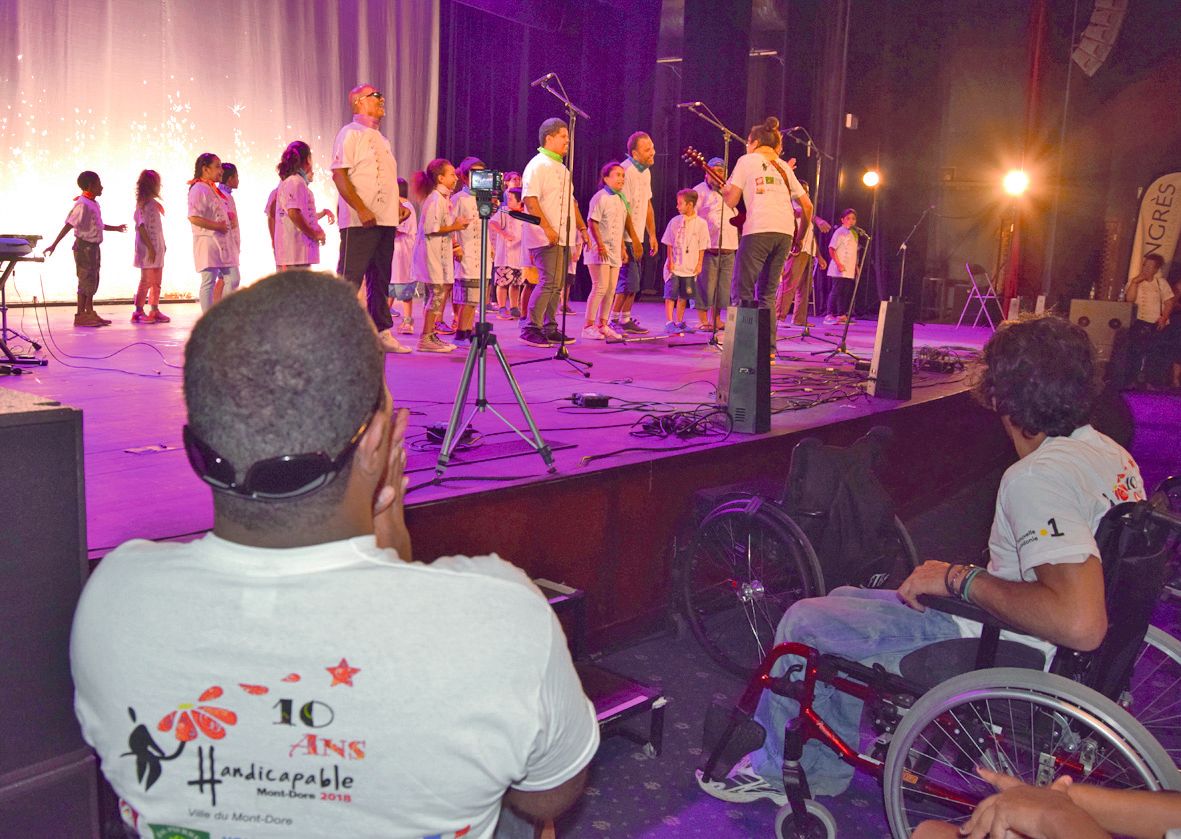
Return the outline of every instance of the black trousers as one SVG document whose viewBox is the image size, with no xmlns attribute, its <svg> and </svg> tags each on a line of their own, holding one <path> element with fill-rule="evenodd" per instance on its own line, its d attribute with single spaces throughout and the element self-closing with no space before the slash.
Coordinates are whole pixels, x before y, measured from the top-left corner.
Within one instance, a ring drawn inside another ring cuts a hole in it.
<svg viewBox="0 0 1181 839">
<path fill-rule="evenodd" d="M 388 289 L 391 277 L 391 267 L 396 228 L 389 226 L 349 227 L 340 229 L 341 243 L 337 271 L 359 289 L 363 278 L 366 282 L 366 306 L 378 332 L 389 330 L 392 324 L 388 301 Z"/>
</svg>

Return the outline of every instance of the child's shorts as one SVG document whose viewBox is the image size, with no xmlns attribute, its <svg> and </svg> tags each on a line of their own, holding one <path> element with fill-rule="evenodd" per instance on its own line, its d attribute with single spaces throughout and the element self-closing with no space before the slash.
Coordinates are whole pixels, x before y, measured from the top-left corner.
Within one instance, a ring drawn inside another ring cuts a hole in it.
<svg viewBox="0 0 1181 839">
<path fill-rule="evenodd" d="M 424 284 L 425 293 L 426 299 L 424 305 L 425 311 L 438 317 L 443 314 L 446 302 L 450 298 L 452 290 L 452 284 Z"/>
<path fill-rule="evenodd" d="M 519 287 L 525 284 L 523 269 L 500 266 L 497 266 L 494 273 L 494 278 L 496 287 Z"/>
<path fill-rule="evenodd" d="M 411 283 L 390 283 L 389 288 L 389 298 L 403 302 L 409 302 L 413 300 L 418 291 L 419 283 L 413 282 Z"/>
<path fill-rule="evenodd" d="M 689 300 L 694 295 L 694 285 L 695 277 L 689 276 L 682 276 L 672 275 L 664 282 L 664 299 L 669 300 Z"/>
</svg>

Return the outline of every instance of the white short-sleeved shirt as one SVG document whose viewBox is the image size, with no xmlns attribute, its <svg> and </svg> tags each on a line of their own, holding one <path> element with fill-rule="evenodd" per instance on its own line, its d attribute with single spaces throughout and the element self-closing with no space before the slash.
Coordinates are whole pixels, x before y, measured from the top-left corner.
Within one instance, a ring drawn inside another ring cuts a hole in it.
<svg viewBox="0 0 1181 839">
<path fill-rule="evenodd" d="M 602 259 L 592 237 L 592 244 L 583 251 L 583 259 L 586 264 L 605 264 L 615 267 L 622 266 L 622 249 L 628 212 L 621 196 L 603 187 L 592 196 L 587 215 L 587 223 L 596 222 L 599 235 L 607 251 L 607 257 Z"/>
<path fill-rule="evenodd" d="M 1164 304 L 1174 296 L 1173 290 L 1158 272 L 1151 281 L 1141 283 L 1137 289 L 1136 303 L 1136 319 L 1154 324 L 1160 318 L 1164 308 Z"/>
<path fill-rule="evenodd" d="M 624 171 L 624 182 L 622 191 L 629 204 L 632 224 L 635 232 L 643 244 L 645 234 L 648 210 L 653 196 L 651 181 L 651 166 L 645 166 L 642 172 L 639 167 L 629 156 L 621 165 Z"/>
<path fill-rule="evenodd" d="M 793 199 L 793 212 L 798 213 L 801 222 L 800 235 L 800 251 L 805 254 L 815 255 L 816 251 L 816 244 L 815 223 L 814 219 L 805 227 L 802 223 L 802 206 L 798 201 Z"/>
<path fill-rule="evenodd" d="M 529 264 L 527 252 L 522 256 L 522 243 L 524 222 L 514 218 L 508 214 L 508 207 L 506 202 L 497 210 L 497 223 L 503 227 L 508 235 L 497 232 L 493 233 L 494 249 L 494 264 L 498 267 L 502 267 L 518 269 L 525 267 Z"/>
<path fill-rule="evenodd" d="M 377 549 L 372 536 L 294 549 L 256 549 L 210 536 L 185 544 L 130 541 L 106 556 L 83 590 L 74 620 L 70 649 L 76 711 L 84 736 L 98 753 L 105 776 L 135 814 L 139 837 L 157 836 L 151 825 L 170 825 L 176 833 L 262 837 L 297 836 L 492 836 L 506 788 L 535 791 L 553 788 L 575 776 L 591 759 L 599 742 L 594 710 L 581 688 L 561 628 L 547 602 L 521 571 L 496 557 L 444 557 L 430 565 L 402 562 L 392 550 Z"/>
<path fill-rule="evenodd" d="M 421 207 L 412 263 L 412 281 L 435 285 L 446 285 L 454 283 L 454 262 L 452 254 L 452 236 L 448 234 L 442 235 L 430 235 L 453 223 L 454 219 L 449 195 L 437 188 L 426 198 Z"/>
<path fill-rule="evenodd" d="M 543 215 L 551 227 L 558 232 L 558 245 L 570 245 L 575 239 L 576 222 L 575 203 L 570 177 L 564 164 L 539 151 L 528 163 L 522 175 L 522 200 L 532 197 L 537 199 Z M 550 244 L 541 225 L 526 225 L 524 241 L 529 249 L 546 247 Z M 568 215 L 568 223 L 563 231 L 561 222 L 564 213 Z"/>
<path fill-rule="evenodd" d="M 472 221 L 462 230 L 458 232 L 457 237 L 463 251 L 463 259 L 455 261 L 454 276 L 458 278 L 477 279 L 480 275 L 480 256 L 481 224 L 479 220 L 476 197 L 466 188 L 452 195 L 452 214 L 454 218 L 466 217 Z M 489 237 L 486 268 L 490 275 L 494 258 L 491 231 Z"/>
<path fill-rule="evenodd" d="M 835 252 L 836 256 L 840 261 L 843 269 L 837 268 L 837 259 L 830 259 L 827 271 L 828 276 L 833 277 L 853 278 L 855 275 L 858 247 L 857 235 L 843 225 L 834 229 L 828 244 L 830 252 Z"/>
<path fill-rule="evenodd" d="M 758 233 L 777 233 L 794 235 L 796 225 L 791 200 L 805 194 L 801 185 L 793 172 L 785 161 L 777 159 L 779 166 L 787 176 L 787 183 L 771 162 L 762 153 L 752 152 L 739 157 L 727 183 L 741 188 L 747 212 L 747 217 L 742 232 L 743 236 Z"/>
<path fill-rule="evenodd" d="M 231 227 L 227 232 L 228 257 L 231 265 L 236 266 L 240 264 L 241 244 L 240 220 L 237 213 L 236 202 L 232 194 L 232 190 L 223 183 L 218 183 L 218 189 L 227 200 L 228 210 L 233 219 Z"/>
<path fill-rule="evenodd" d="M 134 266 L 140 268 L 163 268 L 166 248 L 162 224 L 162 207 L 156 199 L 150 199 L 135 210 L 133 221 L 136 232 L 134 248 Z M 148 248 L 150 242 L 154 250 L 154 259 L 149 259 Z M 142 228 L 143 234 L 139 233 Z"/>
<path fill-rule="evenodd" d="M 200 272 L 208 268 L 232 267 L 235 263 L 230 261 L 229 231 L 215 231 L 191 225 L 195 269 Z M 218 190 L 204 182 L 197 182 L 191 186 L 188 195 L 188 217 L 196 216 L 207 220 L 224 224 L 229 224 L 229 205 Z"/>
<path fill-rule="evenodd" d="M 698 193 L 697 214 L 706 222 L 710 235 L 710 249 L 737 250 L 739 230 L 729 221 L 736 216 L 736 210 L 726 207 L 719 191 L 712 188 L 704 181 L 692 188 Z"/>
<path fill-rule="evenodd" d="M 989 542 L 990 559 L 988 573 L 1006 581 L 1036 581 L 1035 569 L 1040 565 L 1079 564 L 1100 553 L 1093 536 L 1103 515 L 1116 503 L 1143 500 L 1146 496 L 1138 466 L 1128 452 L 1108 437 L 1085 424 L 1068 436 L 1047 437 L 1038 449 L 1009 467 L 1001 480 Z M 1055 647 L 1050 643 L 1027 636 L 1008 633 L 1004 635 L 1050 653 Z M 980 624 L 956 618 L 966 636 L 979 636 Z"/>
<path fill-rule="evenodd" d="M 399 223 L 400 198 L 397 181 L 397 164 L 388 139 L 378 130 L 355 121 L 342 128 L 335 139 L 330 166 L 332 170 L 344 169 L 361 200 L 376 217 L 376 224 L 380 226 L 396 227 Z M 338 201 L 338 224 L 340 228 L 362 226 L 359 215 L 341 196 Z"/>
<path fill-rule="evenodd" d="M 408 201 L 402 199 L 402 205 L 409 210 L 409 215 L 399 224 L 395 234 L 395 238 L 391 268 L 391 283 L 406 284 L 413 282 L 412 277 L 412 259 L 417 236 L 417 214 L 412 204 Z"/>
<path fill-rule="evenodd" d="M 78 240 L 95 244 L 100 244 L 103 240 L 104 226 L 101 214 L 101 210 L 97 202 L 83 195 L 78 195 L 65 221 L 73 228 L 75 237 Z"/>
<path fill-rule="evenodd" d="M 678 214 L 669 221 L 660 242 L 668 247 L 668 251 L 675 268 L 670 271 L 666 260 L 664 273 L 666 281 L 671 276 L 689 277 L 696 276 L 696 268 L 702 252 L 709 247 L 709 232 L 705 221 L 698 214 L 691 217 Z"/>
<path fill-rule="evenodd" d="M 306 235 L 297 227 L 289 215 L 290 210 L 298 210 L 307 224 L 314 230 L 321 230 L 317 217 L 314 196 L 303 176 L 297 173 L 289 176 L 282 181 L 278 189 L 275 211 L 276 215 L 274 248 L 276 265 L 313 265 L 319 263 L 319 242 Z"/>
</svg>

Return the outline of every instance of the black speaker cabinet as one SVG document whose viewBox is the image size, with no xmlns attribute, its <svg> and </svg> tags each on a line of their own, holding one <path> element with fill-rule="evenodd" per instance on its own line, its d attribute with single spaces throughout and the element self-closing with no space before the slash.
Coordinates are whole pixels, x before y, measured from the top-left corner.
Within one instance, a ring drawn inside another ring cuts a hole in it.
<svg viewBox="0 0 1181 839">
<path fill-rule="evenodd" d="M 892 299 L 880 303 L 874 350 L 870 371 L 868 392 L 874 397 L 905 400 L 911 398 L 913 365 L 913 315 L 904 300 Z"/>
<path fill-rule="evenodd" d="M 0 815 L 0 836 L 11 825 L 8 814 L 38 814 L 40 832 L 24 835 L 98 836 L 96 777 L 92 755 L 81 736 L 73 711 L 73 688 L 69 668 L 69 636 L 73 613 L 87 572 L 81 412 L 38 396 L 0 388 L 0 490 L 3 500 L 3 523 L 0 527 L 0 658 L 5 672 L 0 681 L 0 743 Z"/>
<path fill-rule="evenodd" d="M 768 308 L 732 307 L 727 310 L 726 323 L 717 392 L 719 403 L 726 408 L 733 422 L 733 431 L 745 433 L 767 433 L 770 429 L 770 392 L 771 312 Z"/>
</svg>

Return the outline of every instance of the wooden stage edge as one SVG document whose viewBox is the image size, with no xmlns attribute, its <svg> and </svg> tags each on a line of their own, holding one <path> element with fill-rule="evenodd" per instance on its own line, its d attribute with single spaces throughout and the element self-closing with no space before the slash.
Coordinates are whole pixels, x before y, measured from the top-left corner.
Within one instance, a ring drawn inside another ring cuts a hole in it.
<svg viewBox="0 0 1181 839">
<path fill-rule="evenodd" d="M 775 433 L 680 454 L 577 475 L 564 475 L 520 485 L 424 502 L 407 508 L 416 557 L 432 557 L 458 553 L 496 533 L 496 551 L 531 574 L 585 590 L 590 649 L 607 649 L 660 629 L 669 616 L 673 556 L 692 534 L 694 493 L 702 489 L 761 479 L 783 479 L 793 446 L 805 437 L 817 437 L 828 444 L 847 445 L 876 425 L 888 426 L 894 433 L 881 476 L 905 520 L 932 508 L 950 494 L 1013 460 L 1012 447 L 993 414 L 980 407 L 966 389 L 918 403 L 906 403 L 892 410 L 800 430 Z"/>
</svg>

